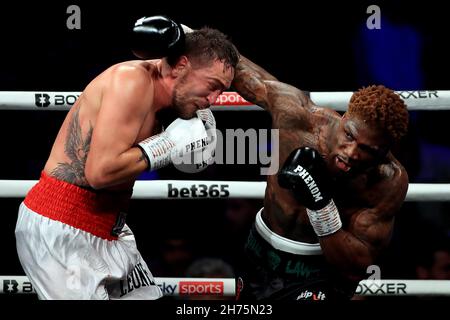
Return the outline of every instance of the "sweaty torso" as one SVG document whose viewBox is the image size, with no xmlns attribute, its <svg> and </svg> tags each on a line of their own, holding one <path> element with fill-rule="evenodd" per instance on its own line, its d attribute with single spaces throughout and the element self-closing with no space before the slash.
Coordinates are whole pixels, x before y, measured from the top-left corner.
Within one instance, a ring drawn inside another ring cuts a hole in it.
<svg viewBox="0 0 450 320">
<path fill-rule="evenodd" d="M 351 232 L 351 219 L 360 209 L 382 206 L 383 193 L 387 191 L 382 189 L 387 179 L 390 179 L 403 169 L 399 162 L 390 154 L 385 162 L 369 172 L 363 173 L 347 179 L 341 179 L 336 182 L 333 199 L 339 211 L 344 228 Z M 268 177 L 262 217 L 271 230 L 284 237 L 297 241 L 316 243 L 318 239 L 309 222 L 305 207 L 294 198 L 292 192 L 279 186 L 276 174 Z M 323 155 L 325 154 L 327 139 L 333 126 L 339 120 L 340 116 L 337 112 L 328 109 L 318 108 L 312 108 L 312 112 L 308 110 L 306 119 L 303 119 L 301 124 L 289 123 L 289 119 L 283 119 L 283 125 L 273 123 L 274 128 L 279 129 L 279 162 L 281 166 L 292 151 L 297 148 L 307 146 L 316 149 Z"/>
<path fill-rule="evenodd" d="M 102 97 L 103 93 L 106 89 L 114 71 L 119 67 L 126 66 L 142 68 L 146 69 L 149 73 L 156 72 L 155 65 L 147 61 L 128 61 L 110 67 L 94 79 L 85 89 L 68 113 L 58 133 L 52 148 L 50 155 L 44 168 L 46 174 L 68 182 L 81 187 L 88 188 L 90 187 L 85 177 L 84 171 L 87 157 L 89 152 L 92 135 L 95 130 L 102 130 L 102 128 L 96 126 L 96 119 L 102 107 Z M 161 129 L 160 125 L 153 112 L 149 112 L 139 132 L 135 142 L 139 142 L 151 135 L 158 133 Z M 107 189 L 111 190 L 128 190 L 133 187 L 134 181 L 130 181 Z M 153 106 L 149 105 L 149 109 Z"/>
</svg>

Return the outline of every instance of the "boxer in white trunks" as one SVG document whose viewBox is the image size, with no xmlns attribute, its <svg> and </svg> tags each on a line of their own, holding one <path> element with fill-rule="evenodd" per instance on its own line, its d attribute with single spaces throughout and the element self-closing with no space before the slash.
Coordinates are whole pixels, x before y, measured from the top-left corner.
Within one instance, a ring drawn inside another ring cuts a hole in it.
<svg viewBox="0 0 450 320">
<path fill-rule="evenodd" d="M 112 66 L 95 78 L 85 89 L 63 122 L 39 181 L 29 192 L 20 206 L 16 229 L 17 252 L 23 269 L 31 281 L 40 299 L 156 299 L 163 296 L 148 267 L 138 251 L 133 233 L 124 221 L 135 180 L 144 170 L 155 170 L 171 163 L 174 154 L 187 154 L 187 148 L 199 141 L 210 141 L 209 131 L 214 130 L 214 118 L 208 108 L 225 88 L 230 86 L 239 54 L 226 36 L 217 30 L 205 28 L 185 36 L 180 25 L 166 17 L 158 16 L 138 20 L 135 30 L 141 41 L 159 42 L 151 48 L 142 42 L 140 54 L 152 55 L 151 50 L 162 59 L 129 61 Z M 157 111 L 170 108 L 176 110 L 178 117 L 162 133 Z"/>
</svg>

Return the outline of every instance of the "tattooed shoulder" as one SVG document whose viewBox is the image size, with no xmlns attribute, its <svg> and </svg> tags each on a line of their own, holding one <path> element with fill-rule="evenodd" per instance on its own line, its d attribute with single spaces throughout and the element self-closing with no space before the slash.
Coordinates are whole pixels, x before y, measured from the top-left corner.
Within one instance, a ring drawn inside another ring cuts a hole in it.
<svg viewBox="0 0 450 320">
<path fill-rule="evenodd" d="M 78 106 L 73 114 L 68 127 L 64 150 L 65 154 L 69 160 L 65 162 L 60 162 L 51 173 L 51 175 L 61 180 L 80 186 L 87 186 L 88 184 L 84 172 L 87 156 L 89 152 L 93 130 L 93 125 L 89 122 L 89 126 L 84 136 L 82 130 L 80 123 L 79 114 L 80 109 Z"/>
</svg>

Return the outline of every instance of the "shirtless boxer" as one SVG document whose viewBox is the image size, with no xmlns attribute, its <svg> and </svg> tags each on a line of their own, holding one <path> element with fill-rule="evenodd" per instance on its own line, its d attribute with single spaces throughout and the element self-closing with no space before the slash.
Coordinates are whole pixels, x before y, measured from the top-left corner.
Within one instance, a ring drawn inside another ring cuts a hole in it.
<svg viewBox="0 0 450 320">
<path fill-rule="evenodd" d="M 408 177 L 404 168 L 395 158 L 389 150 L 407 132 L 408 114 L 405 104 L 395 92 L 382 86 L 369 86 L 353 94 L 346 113 L 342 117 L 333 110 L 315 105 L 303 91 L 279 81 L 262 68 L 241 56 L 237 67 L 233 85 L 244 98 L 264 108 L 271 114 L 273 128 L 279 129 L 280 163 L 285 163 L 276 175 L 268 176 L 263 209 L 258 213 L 246 245 L 248 268 L 238 280 L 239 297 L 243 299 L 330 300 L 351 298 L 358 282 L 366 276 L 367 266 L 375 263 L 376 259 L 389 242 L 393 227 L 394 217 L 404 201 L 408 186 Z"/>
<path fill-rule="evenodd" d="M 157 39 L 158 46 L 149 47 L 143 42 L 140 49 L 151 50 L 148 55 L 166 56 L 160 60 L 128 61 L 112 66 L 95 78 L 85 89 L 68 114 L 57 136 L 39 182 L 30 190 L 20 207 L 16 230 L 16 241 L 19 258 L 26 274 L 30 279 L 40 299 L 155 299 L 161 297 L 162 293 L 136 247 L 134 236 L 124 221 L 134 183 L 139 174 L 145 170 L 155 170 L 169 164 L 175 154 L 194 152 L 190 147 L 196 142 L 208 140 L 208 126 L 214 123 L 212 113 L 207 109 L 224 89 L 230 86 L 239 55 L 231 43 L 220 31 L 206 28 L 185 36 L 180 25 L 165 17 L 158 16 L 139 20 L 136 26 L 141 34 L 141 41 Z M 157 111 L 174 107 L 179 117 L 161 133 Z"/>
</svg>

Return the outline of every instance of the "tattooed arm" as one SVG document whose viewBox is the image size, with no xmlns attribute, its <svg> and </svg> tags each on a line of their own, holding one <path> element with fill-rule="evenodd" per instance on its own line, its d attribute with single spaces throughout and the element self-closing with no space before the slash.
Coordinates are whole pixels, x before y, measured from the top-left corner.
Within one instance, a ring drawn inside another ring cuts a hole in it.
<svg viewBox="0 0 450 320">
<path fill-rule="evenodd" d="M 97 189 L 113 186 L 135 179 L 139 174 L 147 168 L 147 163 L 140 149 L 134 146 L 139 132 L 149 111 L 149 107 L 153 101 L 153 84 L 145 70 L 127 67 L 120 68 L 113 70 L 114 74 L 104 90 L 100 110 L 95 121 L 89 153 L 86 161 L 85 172 L 86 178 L 90 186 Z"/>
<path fill-rule="evenodd" d="M 280 113 L 291 114 L 298 117 L 304 112 L 304 108 L 308 108 L 313 105 L 308 96 L 302 91 L 288 84 L 279 81 L 265 70 L 251 61 L 241 55 L 240 60 L 236 68 L 233 85 L 237 92 L 247 100 L 260 106 L 271 113 L 273 117 L 277 117 Z"/>
</svg>

